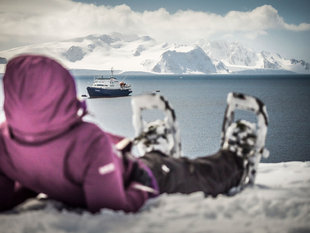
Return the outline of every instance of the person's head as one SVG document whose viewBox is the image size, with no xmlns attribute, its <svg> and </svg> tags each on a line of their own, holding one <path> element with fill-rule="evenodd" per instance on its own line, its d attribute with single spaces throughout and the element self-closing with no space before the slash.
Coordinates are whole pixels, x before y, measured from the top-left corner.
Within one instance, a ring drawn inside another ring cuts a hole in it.
<svg viewBox="0 0 310 233">
<path fill-rule="evenodd" d="M 56 135 L 67 129 L 73 124 L 80 120 L 78 112 L 81 107 L 81 103 L 76 96 L 76 89 L 74 80 L 68 70 L 54 60 L 44 56 L 34 55 L 21 55 L 10 60 L 7 65 L 3 79 L 4 95 L 4 109 L 7 123 L 12 133 L 22 140 L 31 141 L 43 140 Z"/>
<path fill-rule="evenodd" d="M 243 120 L 238 120 L 230 125 L 227 129 L 223 146 L 224 149 L 227 149 L 231 151 L 236 153 L 237 155 L 242 157 L 244 156 L 248 157 L 255 154 L 256 148 L 256 144 L 257 136 L 256 125 L 247 121 Z"/>
</svg>

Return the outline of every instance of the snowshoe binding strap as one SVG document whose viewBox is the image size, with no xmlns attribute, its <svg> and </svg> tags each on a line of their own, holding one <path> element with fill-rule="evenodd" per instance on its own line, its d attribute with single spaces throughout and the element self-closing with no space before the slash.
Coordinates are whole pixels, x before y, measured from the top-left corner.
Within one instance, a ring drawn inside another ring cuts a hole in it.
<svg viewBox="0 0 310 233">
<path fill-rule="evenodd" d="M 174 110 L 168 102 L 164 97 L 155 93 L 150 94 L 132 97 L 132 101 L 131 101 L 133 113 L 133 124 L 135 131 L 135 136 L 134 143 L 137 147 L 140 154 L 143 155 L 146 153 L 153 151 L 160 151 L 168 156 L 171 156 L 177 158 L 181 156 L 181 145 L 179 129 Z M 144 120 L 142 115 L 142 111 L 149 110 L 153 109 L 162 110 L 165 116 L 163 120 L 159 119 L 151 122 L 148 122 Z"/>
<path fill-rule="evenodd" d="M 268 158 L 269 153 L 265 146 L 265 141 L 267 133 L 268 121 L 268 116 L 266 108 L 262 101 L 255 97 L 239 93 L 229 93 L 227 97 L 227 106 L 222 128 L 221 141 L 221 147 L 225 149 L 228 148 L 244 159 L 244 170 L 245 168 L 244 176 L 240 182 L 239 189 L 249 184 L 254 184 L 258 165 L 262 157 Z M 236 109 L 252 112 L 256 114 L 257 122 L 253 123 L 243 120 L 234 121 L 234 117 Z"/>
</svg>

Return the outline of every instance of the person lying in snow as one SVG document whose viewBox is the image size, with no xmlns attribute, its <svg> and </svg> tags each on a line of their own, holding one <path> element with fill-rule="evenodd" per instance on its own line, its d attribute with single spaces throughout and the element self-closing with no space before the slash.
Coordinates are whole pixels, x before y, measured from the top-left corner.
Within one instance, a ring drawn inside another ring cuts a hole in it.
<svg viewBox="0 0 310 233">
<path fill-rule="evenodd" d="M 33 197 L 40 193 L 46 194 L 49 198 L 57 200 L 72 206 L 85 208 L 94 213 L 103 208 L 133 212 L 137 212 L 146 200 L 162 193 L 190 193 L 201 190 L 207 195 L 229 194 L 254 182 L 256 167 L 265 150 L 264 145 L 267 128 L 267 115 L 265 106 L 258 99 L 240 94 L 230 94 L 230 98 L 238 101 L 233 105 L 229 105 L 226 111 L 226 117 L 223 125 L 222 146 L 216 154 L 194 159 L 190 159 L 180 156 L 179 143 L 175 140 L 168 155 L 157 145 L 175 135 L 177 129 L 165 131 L 165 124 L 163 133 L 158 132 L 156 126 L 143 128 L 133 143 L 144 145 L 145 154 L 138 158 L 131 155 L 131 140 L 105 132 L 93 123 L 83 121 L 83 117 L 87 114 L 85 103 L 78 101 L 74 80 L 68 71 L 57 62 L 47 57 L 32 55 L 24 55 L 11 59 L 7 65 L 3 81 L 5 99 L 4 108 L 6 119 L 0 126 L 0 211 L 9 210 L 29 197 Z M 233 122 L 234 107 L 243 106 L 246 110 L 250 106 L 258 117 L 258 128 L 253 124 L 246 121 Z M 175 120 L 174 112 L 167 101 L 157 95 L 149 95 L 145 98 L 159 98 Z"/>
</svg>

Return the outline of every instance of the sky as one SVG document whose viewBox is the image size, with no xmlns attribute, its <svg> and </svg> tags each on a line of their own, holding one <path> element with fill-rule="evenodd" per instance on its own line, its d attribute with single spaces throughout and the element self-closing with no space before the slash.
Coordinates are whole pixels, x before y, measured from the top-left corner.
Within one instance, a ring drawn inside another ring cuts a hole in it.
<svg viewBox="0 0 310 233">
<path fill-rule="evenodd" d="M 117 0 L 6 0 L 0 0 L 0 50 L 3 50 L 30 44 L 62 40 L 85 36 L 92 34 L 109 34 L 116 32 L 125 34 L 142 36 L 147 35 L 158 41 L 182 43 L 196 43 L 200 41 L 221 40 L 236 41 L 258 52 L 264 50 L 278 53 L 284 57 L 302 59 L 310 62 L 310 51 L 309 47 L 310 35 L 310 0 L 272 0 L 268 1 L 262 0 L 212 0 L 129 0 L 125 1 Z"/>
</svg>

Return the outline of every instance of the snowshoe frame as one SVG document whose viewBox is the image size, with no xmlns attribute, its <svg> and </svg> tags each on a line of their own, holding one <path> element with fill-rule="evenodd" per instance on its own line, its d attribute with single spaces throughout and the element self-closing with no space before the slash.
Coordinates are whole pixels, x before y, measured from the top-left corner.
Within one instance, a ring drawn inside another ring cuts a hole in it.
<svg viewBox="0 0 310 233">
<path fill-rule="evenodd" d="M 180 134 L 178 124 L 176 120 L 175 112 L 167 100 L 162 96 L 155 93 L 145 95 L 133 96 L 131 101 L 133 113 L 133 124 L 135 131 L 135 135 L 134 144 L 136 144 L 139 152 L 142 155 L 153 150 L 159 150 L 165 154 L 173 157 L 177 158 L 181 156 L 181 145 Z M 162 110 L 165 116 L 163 120 L 158 120 L 151 122 L 146 122 L 143 118 L 142 111 L 151 110 L 153 109 Z M 164 138 L 167 141 L 166 146 L 161 146 L 158 140 L 159 137 Z M 146 142 L 151 137 L 153 137 L 152 141 L 153 145 L 146 145 Z M 164 127 L 164 132 L 158 133 L 157 131 L 157 127 Z M 154 134 L 158 136 L 158 138 L 154 138 Z"/>
</svg>

